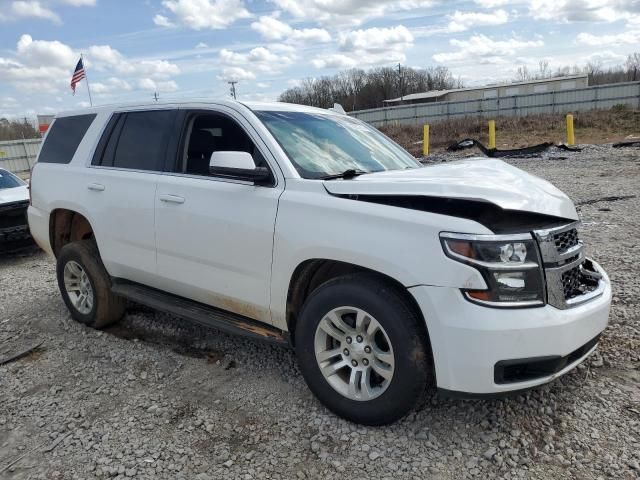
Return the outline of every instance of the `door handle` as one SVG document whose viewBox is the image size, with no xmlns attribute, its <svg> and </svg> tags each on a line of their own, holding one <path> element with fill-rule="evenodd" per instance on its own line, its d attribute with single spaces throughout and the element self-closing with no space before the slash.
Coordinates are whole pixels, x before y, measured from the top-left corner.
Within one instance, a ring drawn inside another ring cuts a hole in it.
<svg viewBox="0 0 640 480">
<path fill-rule="evenodd" d="M 95 183 L 91 183 L 86 187 L 90 190 L 97 191 L 103 191 L 105 190 L 105 186 L 101 184 Z"/>
<path fill-rule="evenodd" d="M 159 194 L 159 199 L 164 202 L 180 204 L 182 204 L 185 202 L 185 198 L 184 198 L 180 196 L 169 194 Z"/>
</svg>

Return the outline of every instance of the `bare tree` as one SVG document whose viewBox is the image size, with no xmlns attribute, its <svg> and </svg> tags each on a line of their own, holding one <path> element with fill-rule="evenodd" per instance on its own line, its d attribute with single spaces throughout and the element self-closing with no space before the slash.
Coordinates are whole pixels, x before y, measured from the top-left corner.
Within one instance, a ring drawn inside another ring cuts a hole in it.
<svg viewBox="0 0 640 480">
<path fill-rule="evenodd" d="M 30 122 L 26 118 L 20 121 L 13 120 L 9 120 L 5 118 L 0 118 L 0 141 L 9 140 L 29 139 L 34 138 L 40 138 L 40 134 Z"/>
<path fill-rule="evenodd" d="M 326 108 L 331 107 L 335 103 L 340 103 L 347 110 L 363 109 L 384 106 L 384 100 L 397 97 L 399 92 L 399 82 L 398 69 L 389 67 L 379 67 L 366 72 L 360 69 L 353 69 L 341 72 L 331 77 L 307 78 L 302 81 L 299 86 L 285 90 L 279 97 L 280 101 L 306 104 Z M 445 67 L 418 69 L 402 67 L 402 91 L 403 95 L 434 90 L 443 90 L 461 87 L 461 79 L 455 79 L 449 70 Z"/>
</svg>

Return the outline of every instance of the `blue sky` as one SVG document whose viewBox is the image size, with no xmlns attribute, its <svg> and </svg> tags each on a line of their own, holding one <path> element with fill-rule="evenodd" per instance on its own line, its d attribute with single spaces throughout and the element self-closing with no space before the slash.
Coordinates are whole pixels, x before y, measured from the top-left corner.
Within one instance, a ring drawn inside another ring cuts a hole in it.
<svg viewBox="0 0 640 480">
<path fill-rule="evenodd" d="M 605 67 L 623 63 L 627 54 L 640 49 L 640 2 L 636 0 L 480 0 L 458 1 L 424 0 L 43 0 L 0 0 L 0 117 L 35 116 L 89 105 L 86 86 L 82 83 L 73 97 L 68 84 L 78 56 L 83 53 L 95 104 L 149 100 L 157 90 L 163 100 L 229 96 L 227 80 L 236 80 L 239 100 L 275 100 L 280 92 L 305 78 L 333 74 L 343 69 L 391 66 L 400 62 L 411 67 L 446 66 L 468 86 L 513 79 L 519 65 L 536 71 L 540 61 L 548 61 L 551 69 L 566 65 L 597 63 Z"/>
</svg>

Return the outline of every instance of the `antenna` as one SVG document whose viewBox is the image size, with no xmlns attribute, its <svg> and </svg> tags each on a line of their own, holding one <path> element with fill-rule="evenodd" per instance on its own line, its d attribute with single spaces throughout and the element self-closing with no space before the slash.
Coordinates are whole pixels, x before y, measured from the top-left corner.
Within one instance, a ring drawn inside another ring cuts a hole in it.
<svg viewBox="0 0 640 480">
<path fill-rule="evenodd" d="M 227 82 L 230 86 L 230 94 L 235 100 L 236 98 L 236 93 L 235 84 L 239 83 L 236 81 L 229 81 Z"/>
</svg>

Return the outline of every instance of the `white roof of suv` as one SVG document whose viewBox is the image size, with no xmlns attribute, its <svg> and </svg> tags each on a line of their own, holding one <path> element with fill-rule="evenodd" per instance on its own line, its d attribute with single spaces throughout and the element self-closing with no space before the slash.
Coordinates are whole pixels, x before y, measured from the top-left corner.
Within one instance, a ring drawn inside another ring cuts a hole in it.
<svg viewBox="0 0 640 480">
<path fill-rule="evenodd" d="M 241 106 L 256 111 L 286 111 L 295 112 L 320 113 L 330 115 L 339 115 L 335 112 L 319 108 L 303 105 L 278 102 L 243 102 L 227 99 L 196 99 L 192 100 L 157 102 L 135 102 L 114 104 L 90 107 L 78 110 L 60 112 L 55 116 L 60 117 L 106 112 L 130 108 L 141 109 L 147 108 L 154 109 L 165 107 L 181 108 L 200 107 L 204 104 L 233 107 Z"/>
</svg>

